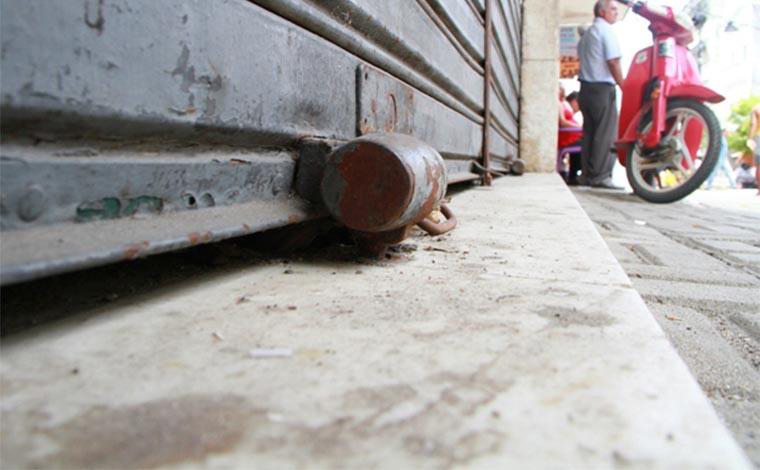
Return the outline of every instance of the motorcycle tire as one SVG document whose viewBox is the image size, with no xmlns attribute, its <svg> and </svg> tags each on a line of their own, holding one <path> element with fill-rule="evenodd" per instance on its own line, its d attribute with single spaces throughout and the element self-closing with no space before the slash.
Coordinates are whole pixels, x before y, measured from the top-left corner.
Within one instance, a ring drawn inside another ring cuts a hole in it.
<svg viewBox="0 0 760 470">
<path fill-rule="evenodd" d="M 670 203 L 682 199 L 698 188 L 707 178 L 717 164 L 720 151 L 721 133 L 719 121 L 712 111 L 700 101 L 689 99 L 671 99 L 667 104 L 666 119 L 685 113 L 698 115 L 704 123 L 708 139 L 703 160 L 700 166 L 681 183 L 669 190 L 655 189 L 654 184 L 661 184 L 659 175 L 648 171 L 637 168 L 638 162 L 635 155 L 636 145 L 629 146 L 626 157 L 626 175 L 636 195 L 649 202 L 656 203 Z M 644 131 L 651 123 L 651 111 L 642 118 L 639 130 Z M 680 164 L 687 157 L 682 157 Z"/>
</svg>

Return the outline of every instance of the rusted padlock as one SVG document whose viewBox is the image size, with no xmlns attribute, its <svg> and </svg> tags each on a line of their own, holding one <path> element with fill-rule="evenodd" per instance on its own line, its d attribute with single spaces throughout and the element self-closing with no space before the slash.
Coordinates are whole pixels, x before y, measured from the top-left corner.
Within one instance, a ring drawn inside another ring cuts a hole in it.
<svg viewBox="0 0 760 470">
<path fill-rule="evenodd" d="M 447 181 L 446 167 L 440 154 L 426 143 L 407 135 L 386 133 L 366 135 L 351 141 L 333 151 L 327 158 L 321 188 L 323 200 L 329 212 L 337 219 L 353 231 L 362 251 L 366 254 L 379 257 L 383 255 L 388 245 L 399 242 L 405 238 L 410 227 L 420 222 L 434 209 L 438 207 L 446 191 Z"/>
</svg>

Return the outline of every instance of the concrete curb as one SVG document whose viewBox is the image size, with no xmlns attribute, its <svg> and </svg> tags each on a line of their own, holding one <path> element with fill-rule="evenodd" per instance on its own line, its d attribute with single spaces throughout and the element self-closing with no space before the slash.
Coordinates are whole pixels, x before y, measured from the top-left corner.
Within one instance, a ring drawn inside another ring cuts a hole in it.
<svg viewBox="0 0 760 470">
<path fill-rule="evenodd" d="M 2 344 L 3 466 L 196 467 L 234 467 L 489 468 L 516 466 L 520 468 L 751 468 L 748 461 L 726 429 L 579 204 L 555 174 L 529 174 L 519 178 L 498 179 L 492 188 L 477 188 L 457 194 L 450 205 L 461 222 L 456 230 L 440 238 L 416 237 L 405 243 L 409 251 L 395 262 L 366 264 L 329 259 L 249 266 L 176 290 L 115 303 L 106 314 L 72 328 L 52 328 Z"/>
</svg>

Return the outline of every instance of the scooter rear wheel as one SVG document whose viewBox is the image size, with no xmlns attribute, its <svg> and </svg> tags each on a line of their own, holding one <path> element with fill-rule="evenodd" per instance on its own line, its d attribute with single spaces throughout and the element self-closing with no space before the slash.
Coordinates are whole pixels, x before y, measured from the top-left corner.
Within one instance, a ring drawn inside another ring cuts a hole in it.
<svg viewBox="0 0 760 470">
<path fill-rule="evenodd" d="M 647 201 L 655 203 L 668 203 L 676 201 L 688 195 L 699 187 L 706 179 L 717 163 L 720 150 L 720 124 L 713 112 L 701 102 L 690 99 L 674 99 L 667 102 L 666 127 L 658 152 L 645 154 L 639 143 L 631 146 L 626 157 L 626 171 L 628 180 L 636 194 Z M 651 125 L 651 111 L 641 120 L 640 133 L 646 133 Z"/>
</svg>

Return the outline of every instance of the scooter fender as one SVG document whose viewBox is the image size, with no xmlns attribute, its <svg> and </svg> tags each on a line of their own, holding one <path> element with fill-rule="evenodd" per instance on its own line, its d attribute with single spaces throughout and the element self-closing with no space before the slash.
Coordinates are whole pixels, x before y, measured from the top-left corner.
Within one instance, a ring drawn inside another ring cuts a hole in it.
<svg viewBox="0 0 760 470">
<path fill-rule="evenodd" d="M 669 98 L 679 97 L 686 98 L 692 98 L 703 102 L 718 103 L 724 101 L 725 97 L 711 89 L 702 85 L 696 84 L 684 84 L 672 86 L 668 94 Z"/>
</svg>

